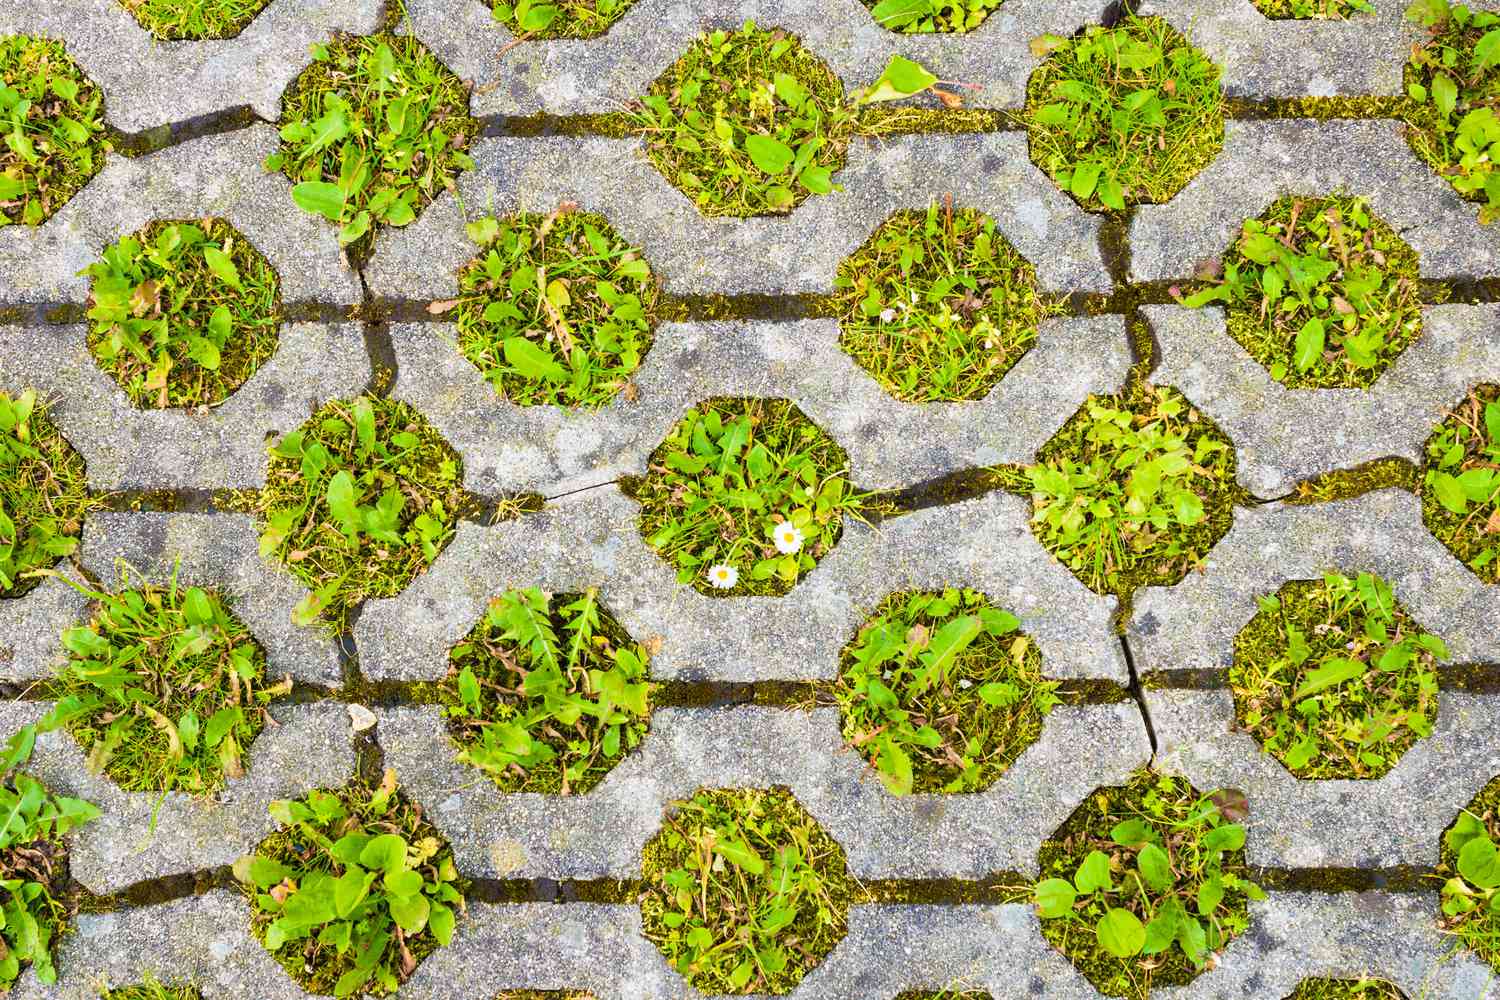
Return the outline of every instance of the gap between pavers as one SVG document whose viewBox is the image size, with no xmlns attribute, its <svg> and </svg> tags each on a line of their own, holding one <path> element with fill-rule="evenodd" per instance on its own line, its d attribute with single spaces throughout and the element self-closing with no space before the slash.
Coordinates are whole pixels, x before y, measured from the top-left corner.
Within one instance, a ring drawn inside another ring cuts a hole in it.
<svg viewBox="0 0 1500 1000">
<path fill-rule="evenodd" d="M 0 388 L 15 392 L 33 386 L 49 402 L 51 418 L 84 459 L 89 486 L 95 490 L 260 488 L 265 484 L 267 439 L 296 429 L 326 398 L 357 395 L 370 378 L 370 367 L 360 326 L 352 323 L 289 323 L 281 325 L 275 354 L 223 403 L 211 408 L 144 409 L 136 407 L 114 379 L 105 374 L 88 348 L 86 325 L 0 327 Z"/>
<path fill-rule="evenodd" d="M 1500 725 L 1500 696 L 1441 692 L 1433 734 L 1414 743 L 1388 775 L 1378 780 L 1298 780 L 1235 723 L 1233 697 L 1227 689 L 1211 690 L 1149 690 L 1145 693 L 1159 747 L 1158 766 L 1188 777 L 1200 790 L 1234 787 L 1246 792 L 1249 802 L 1247 855 L 1251 864 L 1301 868 L 1343 867 L 1370 868 L 1437 864 L 1442 833 L 1479 790 L 1500 771 L 1500 750 L 1493 737 Z"/>
<path fill-rule="evenodd" d="M 671 294 L 830 292 L 839 262 L 853 253 L 890 214 L 899 209 L 922 209 L 951 192 L 956 206 L 978 208 L 994 217 L 999 231 L 1035 266 L 1040 286 L 1053 292 L 1110 291 L 1113 287 L 1098 248 L 1099 218 L 1086 213 L 1030 162 L 1025 134 L 1012 132 L 977 135 L 915 135 L 851 142 L 847 166 L 834 177 L 845 191 L 812 197 L 788 217 L 739 219 L 707 218 L 648 161 L 639 138 L 509 138 L 480 140 L 470 149 L 479 169 L 459 176 L 458 193 L 439 196 L 410 227 L 381 234 L 364 277 L 376 298 L 431 300 L 452 298 L 458 293 L 456 271 L 479 253 L 464 231 L 464 221 L 490 213 L 553 212 L 562 201 L 575 201 L 581 210 L 602 213 L 625 239 L 638 247 Z"/>
<path fill-rule="evenodd" d="M 1046 319 L 1032 348 L 984 399 L 970 402 L 917 404 L 898 402 L 840 348 L 837 321 L 668 323 L 656 329 L 654 343 L 632 381 L 638 398 L 628 402 L 618 395 L 608 406 L 591 412 L 554 406 L 518 406 L 504 401 L 457 348 L 457 328 L 450 324 L 401 324 L 391 329 L 399 374 L 393 395 L 414 404 L 465 457 L 466 487 L 481 493 L 536 491 L 551 496 L 646 471 L 646 459 L 687 409 L 700 400 L 725 394 L 789 398 L 849 453 L 852 485 L 865 489 L 896 489 L 974 467 L 1033 461 L 1037 450 L 1092 393 L 1114 393 L 1125 378 L 1131 359 L 1122 316 Z"/>
<path fill-rule="evenodd" d="M 1163 16 L 1222 69 L 1222 86 L 1231 97 L 1278 98 L 1380 95 L 1391 96 L 1403 94 L 1403 65 L 1411 44 L 1422 31 L 1402 16 L 1410 0 L 1372 0 L 1377 12 L 1374 16 L 1356 14 L 1345 20 L 1294 19 L 1273 20 L 1266 17 L 1248 0 L 1144 0 L 1137 7 L 1139 14 Z"/>
<path fill-rule="evenodd" d="M 67 51 L 104 93 L 107 121 L 127 133 L 247 105 L 267 121 L 279 118 L 281 92 L 312 60 L 308 50 L 312 43 L 330 40 L 334 32 L 365 34 L 376 30 L 383 5 L 382 0 L 273 0 L 236 38 L 223 40 L 158 42 L 115 0 L 8 0 L 0 10 L 0 34 L 39 34 L 64 40 Z"/>
<path fill-rule="evenodd" d="M 765 29 L 781 28 L 800 37 L 804 48 L 823 59 L 851 92 L 874 83 L 893 54 L 918 61 L 942 79 L 967 85 L 961 92 L 967 105 L 982 108 L 1018 108 L 1024 104 L 1026 83 L 1038 60 L 1030 53 L 1029 41 L 1045 33 L 1069 35 L 1104 16 L 1106 0 L 1009 0 L 968 34 L 903 34 L 882 29 L 859 0 L 836 0 L 812 6 L 803 0 L 704 0 L 691 4 L 673 0 L 640 0 L 604 35 L 595 39 L 526 41 L 513 45 L 510 30 L 492 20 L 487 5 L 476 0 L 406 0 L 410 29 L 459 75 L 476 83 L 472 104 L 474 114 L 576 114 L 614 111 L 641 94 L 704 32 L 716 29 L 737 30 L 749 18 Z"/>
<path fill-rule="evenodd" d="M 1417 159 L 1400 133 L 1401 123 L 1389 120 L 1228 121 L 1223 149 L 1218 158 L 1167 204 L 1139 206 L 1130 229 L 1130 280 L 1139 281 L 1189 279 L 1201 261 L 1219 258 L 1238 241 L 1243 222 L 1257 217 L 1282 196 L 1325 196 L 1341 189 L 1368 199 L 1370 211 L 1390 225 L 1418 253 L 1420 276 L 1438 279 L 1500 275 L 1500 229 L 1478 224 L 1478 206 L 1464 201 L 1431 168 Z"/>
<path fill-rule="evenodd" d="M 89 298 L 89 279 L 79 273 L 98 260 L 106 247 L 155 220 L 221 217 L 233 224 L 276 270 L 283 302 L 290 306 L 309 301 L 327 305 L 355 305 L 363 301 L 358 277 L 343 264 L 334 228 L 320 217 L 302 211 L 291 201 L 291 184 L 282 174 L 264 171 L 262 161 L 280 147 L 276 129 L 265 124 L 228 133 L 191 140 L 139 158 L 110 157 L 98 175 L 43 225 L 35 227 L 16 225 L 0 228 L 0 304 L 68 302 L 82 304 Z"/>
<path fill-rule="evenodd" d="M 839 711 L 741 707 L 729 709 L 656 709 L 646 739 L 585 796 L 501 793 L 481 771 L 458 761 L 439 707 L 382 710 L 378 733 L 387 763 L 452 842 L 461 872 L 469 876 L 499 878 L 635 878 L 640 876 L 640 851 L 671 802 L 688 798 L 699 788 L 786 786 L 846 851 L 851 874 L 858 878 L 953 878 L 983 880 L 1002 870 L 1035 874 L 1037 847 L 1095 787 L 1125 783 L 1132 771 L 1148 762 L 1152 752 L 1134 702 L 1057 708 L 1047 717 L 1041 736 L 988 790 L 972 794 L 892 796 L 861 758 L 841 743 Z"/>
<path fill-rule="evenodd" d="M 998 605 L 1015 613 L 1042 653 L 1044 674 L 1058 678 L 1102 678 L 1124 684 L 1127 674 L 1120 645 L 1110 626 L 1116 599 L 1093 594 L 1039 546 L 1028 528 L 1029 504 L 1003 492 L 903 515 L 875 528 L 846 518 L 842 540 L 787 596 L 713 598 L 675 581 L 675 571 L 642 540 L 636 525 L 637 504 L 613 485 L 568 496 L 537 512 L 484 529 L 466 521 L 432 567 L 395 598 L 367 601 L 354 629 L 363 673 L 373 680 L 441 679 L 447 672 L 447 651 L 478 621 L 491 598 L 509 589 L 534 586 L 553 593 L 598 588 L 601 602 L 638 641 L 662 643 L 650 666 L 654 679 L 733 681 L 833 678 L 837 675 L 839 651 L 884 597 L 898 590 L 965 586 L 984 591 Z"/>
<path fill-rule="evenodd" d="M 227 781 L 223 791 L 202 798 L 184 793 L 124 792 L 110 777 L 90 772 L 84 751 L 69 733 L 59 730 L 39 735 L 32 760 L 24 768 L 57 794 L 79 797 L 99 807 L 102 815 L 69 835 L 70 876 L 96 895 L 113 893 L 140 881 L 228 865 L 277 828 L 267 810 L 272 799 L 300 797 L 313 788 L 342 786 L 354 772 L 355 760 L 349 737 L 349 720 L 341 704 L 272 705 L 271 720 L 245 754 L 245 776 Z M 52 703 L 11 702 L 0 705 L 0 739 L 41 718 Z"/>
<path fill-rule="evenodd" d="M 1268 369 L 1227 333 L 1224 310 L 1216 306 L 1195 310 L 1173 305 L 1144 306 L 1141 310 L 1153 329 L 1161 353 L 1151 381 L 1177 387 L 1230 437 L 1236 449 L 1239 482 L 1263 500 L 1286 496 L 1301 480 L 1394 455 L 1422 464 L 1426 440 L 1453 405 L 1461 401 L 1475 384 L 1500 380 L 1500 305 L 1424 306 L 1421 334 L 1368 389 L 1290 389 L 1271 378 Z"/>
</svg>

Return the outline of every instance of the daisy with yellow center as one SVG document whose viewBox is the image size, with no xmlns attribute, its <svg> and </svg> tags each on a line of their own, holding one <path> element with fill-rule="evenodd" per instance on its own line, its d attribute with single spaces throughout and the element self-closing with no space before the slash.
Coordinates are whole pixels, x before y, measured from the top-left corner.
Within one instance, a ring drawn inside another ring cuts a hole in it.
<svg viewBox="0 0 1500 1000">
<path fill-rule="evenodd" d="M 732 589 L 738 581 L 738 571 L 732 566 L 724 564 L 715 564 L 708 570 L 708 580 L 715 589 L 726 590 Z"/>
</svg>

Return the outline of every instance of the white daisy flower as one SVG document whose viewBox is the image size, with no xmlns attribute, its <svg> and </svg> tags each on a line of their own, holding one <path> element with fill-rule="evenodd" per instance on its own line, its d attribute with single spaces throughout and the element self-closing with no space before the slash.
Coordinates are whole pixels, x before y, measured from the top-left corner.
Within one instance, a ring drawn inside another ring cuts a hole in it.
<svg viewBox="0 0 1500 1000">
<path fill-rule="evenodd" d="M 732 566 L 724 564 L 716 564 L 709 569 L 708 578 L 711 585 L 716 589 L 727 590 L 733 588 L 738 580 L 738 571 Z"/>
<path fill-rule="evenodd" d="M 776 525 L 772 532 L 775 545 L 778 551 L 783 554 L 793 554 L 799 552 L 803 543 L 803 535 L 800 529 L 785 521 Z"/>
</svg>

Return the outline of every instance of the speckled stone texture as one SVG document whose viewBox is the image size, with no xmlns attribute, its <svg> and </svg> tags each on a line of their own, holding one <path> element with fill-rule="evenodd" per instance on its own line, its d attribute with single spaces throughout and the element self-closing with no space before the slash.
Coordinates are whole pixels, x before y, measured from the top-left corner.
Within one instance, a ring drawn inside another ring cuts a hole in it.
<svg viewBox="0 0 1500 1000">
<path fill-rule="evenodd" d="M 361 35 L 376 29 L 382 4 L 379 0 L 273 0 L 236 38 L 223 40 L 158 42 L 115 0 L 8 0 L 0 9 L 0 34 L 30 33 L 63 39 L 69 53 L 104 92 L 107 122 L 128 133 L 247 105 L 263 119 L 279 118 L 281 92 L 311 60 L 309 45 L 330 39 L 334 31 Z"/>
<path fill-rule="evenodd" d="M 1424 443 L 1434 429 L 1475 383 L 1500 381 L 1500 306 L 1485 304 L 1424 307 L 1421 334 L 1368 389 L 1290 389 L 1271 378 L 1267 369 L 1227 333 L 1223 308 L 1215 306 L 1194 310 L 1172 305 L 1142 307 L 1160 350 L 1160 362 L 1151 375 L 1154 382 L 1176 386 L 1229 435 L 1236 448 L 1238 480 L 1252 493 L 1267 500 L 1288 495 L 1300 480 L 1394 455 L 1419 463 L 1425 459 Z"/>
<path fill-rule="evenodd" d="M 519 211 L 549 213 L 565 200 L 606 216 L 622 237 L 640 247 L 669 292 L 685 294 L 830 292 L 839 261 L 853 253 L 890 214 L 898 209 L 923 208 L 951 192 L 957 206 L 977 208 L 995 217 L 998 228 L 1036 267 L 1040 285 L 1051 292 L 1106 291 L 1111 287 L 1098 245 L 1099 219 L 1084 212 L 1030 162 L 1024 133 L 1005 132 L 980 135 L 918 135 L 852 142 L 846 167 L 833 177 L 845 190 L 809 198 L 788 218 L 708 219 L 655 169 L 638 139 L 570 138 L 480 140 L 471 150 L 479 169 L 460 176 L 458 188 L 468 218 Z M 460 203 L 450 194 L 437 198 L 411 226 L 381 235 L 365 275 L 372 294 L 383 299 L 445 299 L 457 294 L 456 270 L 477 254 L 464 232 Z"/>
</svg>

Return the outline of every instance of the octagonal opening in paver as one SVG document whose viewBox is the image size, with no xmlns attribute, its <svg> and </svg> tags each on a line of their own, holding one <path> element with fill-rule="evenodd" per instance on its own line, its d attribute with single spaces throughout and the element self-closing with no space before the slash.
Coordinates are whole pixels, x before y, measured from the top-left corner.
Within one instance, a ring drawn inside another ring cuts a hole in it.
<svg viewBox="0 0 1500 1000">
<path fill-rule="evenodd" d="M 1183 778 L 1141 770 L 1126 785 L 1097 788 L 1041 846 L 1038 857 L 1041 879 L 1034 893 L 1043 935 L 1104 995 L 1144 999 L 1153 988 L 1186 985 L 1208 968 L 1226 944 L 1249 927 L 1247 899 L 1265 896 L 1248 878 L 1244 855 L 1245 796 L 1230 789 L 1205 796 Z"/>
<path fill-rule="evenodd" d="M 788 213 L 809 196 L 834 191 L 832 174 L 842 168 L 856 117 L 839 78 L 820 58 L 804 49 L 798 38 L 780 29 L 763 29 L 748 21 L 740 31 L 715 30 L 701 37 L 653 83 L 634 113 L 635 128 L 645 141 L 647 156 L 664 178 L 688 197 L 703 215 L 744 217 Z"/>
<path fill-rule="evenodd" d="M 520 39 L 590 39 L 603 35 L 628 12 L 637 0 L 477 0 L 490 10 L 493 19 Z"/>
<path fill-rule="evenodd" d="M 294 981 L 310 993 L 336 996 L 392 994 L 431 953 L 451 942 L 457 918 L 464 912 L 465 880 L 459 876 L 449 844 L 418 807 L 398 791 L 394 772 L 387 770 L 379 786 L 357 780 L 338 790 L 314 789 L 301 799 L 273 801 L 269 811 L 281 827 L 233 865 L 236 878 L 246 887 L 253 933 Z"/>
<path fill-rule="evenodd" d="M 1425 445 L 1426 460 L 1421 489 L 1424 523 L 1432 535 L 1486 584 L 1500 583 L 1500 384 L 1482 383 L 1471 388 L 1464 399 L 1447 411 L 1447 416 L 1434 430 Z"/>
<path fill-rule="evenodd" d="M 906 33 L 964 33 L 978 28 L 988 16 L 1003 4 L 1005 0 L 860 0 L 876 22 L 888 30 Z"/>
<path fill-rule="evenodd" d="M 101 771 L 127 791 L 150 792 L 180 791 L 202 796 L 222 790 L 227 780 L 243 776 L 248 749 L 267 723 L 267 704 L 290 691 L 290 681 L 268 684 L 264 649 L 217 592 L 170 581 L 164 586 L 130 578 L 123 573 L 119 592 L 86 591 L 92 599 L 89 622 L 64 630 L 62 640 L 67 657 L 57 679 L 59 693 L 73 700 L 66 726 L 87 755 L 91 769 Z"/>
<path fill-rule="evenodd" d="M 117 988 L 103 992 L 101 1000 L 204 1000 L 201 991 L 193 984 L 172 980 L 163 983 L 149 974 L 141 983 Z"/>
<path fill-rule="evenodd" d="M 271 358 L 277 348 L 282 312 L 278 275 L 269 262 L 236 228 L 223 219 L 157 221 L 109 246 L 86 271 L 90 279 L 88 348 L 101 369 L 117 383 L 136 407 L 147 408 L 212 406 L 223 402 Z"/>
<path fill-rule="evenodd" d="M 1454 936 L 1462 946 L 1500 973 L 1500 846 L 1500 776 L 1490 781 L 1458 814 L 1443 834 L 1437 876 L 1446 879 L 1441 891 L 1441 913 L 1437 921 L 1441 930 Z"/>
<path fill-rule="evenodd" d="M 847 932 L 847 909 L 855 886 L 848 877 L 844 851 L 785 788 L 700 790 L 690 799 L 672 804 L 660 830 L 643 847 L 641 908 L 644 936 L 659 948 L 671 966 L 704 994 L 786 994 L 829 954 Z"/>
<path fill-rule="evenodd" d="M 1235 699 L 1236 721 L 1293 774 L 1304 779 L 1377 779 L 1385 776 L 1416 741 L 1431 734 L 1438 709 L 1438 662 L 1448 656 L 1442 639 L 1423 630 L 1395 598 L 1387 582 L 1367 571 L 1351 577 L 1330 571 L 1320 580 L 1294 580 L 1259 598 L 1260 610 L 1236 635 L 1229 681 Z"/>
<path fill-rule="evenodd" d="M 989 393 L 1035 342 L 1039 321 L 1062 311 L 1062 300 L 1041 293 L 1033 266 L 1012 246 L 991 217 L 975 209 L 953 207 L 951 200 L 923 211 L 898 211 L 880 225 L 860 249 L 841 263 L 835 282 L 841 347 L 891 395 L 908 403 L 980 399 Z"/>
<path fill-rule="evenodd" d="M 1270 20 L 1342 20 L 1376 13 L 1376 9 L 1369 0 L 1249 0 L 1257 9 Z"/>
<path fill-rule="evenodd" d="M 949 588 L 940 592 L 905 591 L 889 595 L 842 650 L 835 692 L 845 742 L 859 752 L 892 794 L 977 792 L 991 786 L 1040 735 L 1045 717 L 1058 702 L 1057 683 L 1043 679 L 1041 655 L 1034 641 L 1020 630 L 1020 620 L 976 590 Z"/>
<path fill-rule="evenodd" d="M 1038 462 L 1026 470 L 1032 496 L 1031 530 L 1039 542 L 1093 591 L 1127 597 L 1139 586 L 1171 586 L 1197 565 L 1230 527 L 1237 490 L 1233 447 L 1226 435 L 1175 388 L 1133 382 L 1122 395 L 1091 397 L 1038 452 Z"/>
<path fill-rule="evenodd" d="M 546 215 L 528 213 L 475 221 L 468 229 L 483 249 L 458 275 L 460 296 L 454 313 L 460 349 L 504 400 L 522 405 L 553 405 L 590 409 L 603 406 L 626 389 L 652 343 L 658 319 L 659 282 L 640 250 L 621 238 L 604 217 L 563 207 Z"/>
<path fill-rule="evenodd" d="M 469 115 L 469 88 L 413 35 L 380 34 L 369 36 L 344 36 L 313 46 L 314 62 L 291 83 L 282 98 L 280 151 L 267 158 L 266 168 L 281 171 L 294 183 L 290 196 L 298 206 L 339 226 L 338 240 L 356 260 L 368 255 L 379 227 L 403 227 L 414 221 L 429 202 L 455 185 L 458 174 L 476 166 L 466 150 L 479 132 L 479 122 Z"/>
<path fill-rule="evenodd" d="M 1088 26 L 1072 38 L 1047 35 L 1038 41 L 1050 50 L 1029 79 L 1025 114 L 1032 162 L 1089 211 L 1122 210 L 1128 205 L 1167 202 L 1218 155 L 1223 145 L 1224 117 L 1219 69 L 1162 18 L 1126 15 L 1113 27 Z"/>
<path fill-rule="evenodd" d="M 1406 91 L 1417 107 L 1405 116 L 1404 134 L 1414 153 L 1467 200 L 1481 203 L 1480 220 L 1487 223 L 1500 216 L 1500 172 L 1495 168 L 1500 156 L 1500 68 L 1492 44 L 1480 44 L 1500 26 L 1500 12 L 1470 9 L 1475 5 L 1443 2 L 1412 5 L 1409 16 L 1426 26 L 1428 34 L 1413 45 L 1404 73 Z"/>
<path fill-rule="evenodd" d="M 101 167 L 109 145 L 105 131 L 103 93 L 79 68 L 60 41 L 23 35 L 0 36 L 0 131 L 7 133 L 0 147 L 0 226 L 15 223 L 41 225 L 88 183 Z"/>
<path fill-rule="evenodd" d="M 1301 982 L 1284 1000 L 1408 1000 L 1406 994 L 1389 981 L 1372 977 L 1356 978 L 1309 977 Z"/>
<path fill-rule="evenodd" d="M 33 590 L 42 580 L 40 573 L 76 551 L 85 515 L 90 506 L 83 459 L 47 416 L 47 406 L 32 388 L 13 395 L 0 389 L 0 598 L 21 597 Z"/>
<path fill-rule="evenodd" d="M 648 475 L 630 484 L 630 493 L 641 505 L 637 527 L 650 546 L 677 570 L 677 579 L 710 596 L 784 596 L 840 539 L 844 516 L 859 516 L 866 497 L 850 488 L 848 454 L 788 400 L 721 396 L 700 402 L 688 410 L 648 459 Z"/>
<path fill-rule="evenodd" d="M 1291 388 L 1369 388 L 1422 332 L 1422 317 L 1417 253 L 1391 227 L 1371 213 L 1364 199 L 1335 195 L 1324 198 L 1283 197 L 1262 215 L 1243 224 L 1241 237 L 1220 260 L 1221 273 L 1182 301 L 1193 308 L 1216 302 L 1225 304 L 1227 332 L 1278 381 Z"/>
<path fill-rule="evenodd" d="M 546 794 L 582 794 L 593 788 L 643 740 L 649 727 L 652 685 L 648 679 L 650 653 L 615 620 L 592 589 L 582 593 L 546 594 L 536 588 L 507 591 L 492 600 L 480 621 L 449 652 L 449 672 L 440 689 L 450 734 L 460 749 L 459 759 L 481 770 L 504 792 L 538 792 Z"/>
<path fill-rule="evenodd" d="M 260 496 L 261 554 L 277 559 L 312 591 L 294 610 L 294 622 L 308 625 L 320 618 L 336 630 L 347 625 L 349 612 L 367 597 L 394 597 L 433 562 L 452 536 L 464 499 L 462 458 L 411 404 L 382 397 L 361 396 L 351 400 L 330 400 L 306 422 L 270 445 L 265 487 Z"/>
<path fill-rule="evenodd" d="M 159 40 L 169 41 L 229 39 L 239 35 L 273 0 L 118 0 L 141 26 Z"/>
</svg>

